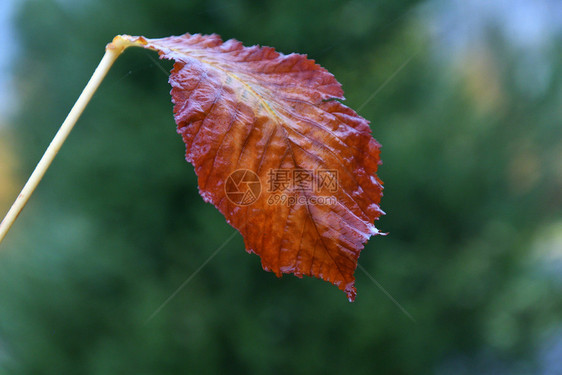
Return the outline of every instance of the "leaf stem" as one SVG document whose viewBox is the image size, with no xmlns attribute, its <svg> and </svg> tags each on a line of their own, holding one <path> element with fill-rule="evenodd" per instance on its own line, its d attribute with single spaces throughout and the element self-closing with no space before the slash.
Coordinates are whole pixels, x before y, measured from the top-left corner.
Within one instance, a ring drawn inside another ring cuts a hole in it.
<svg viewBox="0 0 562 375">
<path fill-rule="evenodd" d="M 114 62 L 127 46 L 116 38 L 112 43 L 108 44 L 104 55 L 89 81 L 50 144 L 20 193 L 3 220 L 0 225 L 0 243 L 1 243 L 33 193 L 57 154 L 84 110 Z"/>
</svg>

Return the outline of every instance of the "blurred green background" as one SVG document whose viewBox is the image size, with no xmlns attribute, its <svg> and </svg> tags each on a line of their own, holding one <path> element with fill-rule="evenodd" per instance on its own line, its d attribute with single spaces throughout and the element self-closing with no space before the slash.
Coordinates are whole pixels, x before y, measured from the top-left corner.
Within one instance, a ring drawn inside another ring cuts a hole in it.
<svg viewBox="0 0 562 375">
<path fill-rule="evenodd" d="M 154 37 L 192 33 L 216 33 L 243 41 L 245 45 L 270 45 L 285 53 L 304 52 L 335 74 L 344 87 L 348 105 L 370 120 L 374 135 L 382 144 L 383 217 L 376 225 L 390 236 L 372 238 L 361 255 L 360 264 L 413 316 L 414 323 L 360 270 L 356 271 L 358 299 L 350 304 L 338 288 L 316 279 L 279 278 L 261 270 L 259 258 L 246 253 L 239 233 L 155 315 L 151 315 L 234 233 L 216 209 L 199 198 L 193 168 L 184 159 L 184 145 L 175 130 L 167 80 L 161 69 L 170 70 L 171 62 L 157 62 L 155 53 L 138 49 L 129 50 L 117 61 L 27 207 L 0 248 L 0 374 L 562 374 L 562 3 L 556 0 L 515 1 L 322 0 L 257 1 L 243 0 L 128 0 L 114 1 L 12 0 L 12 35 L 5 44 L 5 77 L 11 78 L 11 89 L 3 92 L 4 114 L 0 119 L 0 213 L 7 209 L 87 81 L 113 36 L 124 33 Z"/>
</svg>

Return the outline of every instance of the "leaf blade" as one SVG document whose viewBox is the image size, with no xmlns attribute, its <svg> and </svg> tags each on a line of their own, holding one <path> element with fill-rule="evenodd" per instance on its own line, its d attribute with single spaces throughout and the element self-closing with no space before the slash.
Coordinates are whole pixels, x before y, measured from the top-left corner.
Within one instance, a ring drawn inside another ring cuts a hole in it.
<svg viewBox="0 0 562 375">
<path fill-rule="evenodd" d="M 379 206 L 383 185 L 376 174 L 380 159 L 380 146 L 372 137 L 368 122 L 338 100 L 344 100 L 342 87 L 331 73 L 303 55 L 296 54 L 284 55 L 269 47 L 245 47 L 234 39 L 223 43 L 218 35 L 186 35 L 157 39 L 127 37 L 132 43 L 158 51 L 161 57 L 175 61 L 170 77 L 171 91 L 175 120 L 186 147 L 186 159 L 193 164 L 198 177 L 199 191 L 205 201 L 212 203 L 243 236 L 247 251 L 260 255 L 263 268 L 280 276 L 284 273 L 313 276 L 333 283 L 346 293 L 351 302 L 355 298 L 354 273 L 359 255 L 369 237 L 380 233 L 372 223 L 383 213 Z M 289 189 L 282 195 L 272 187 L 272 170 L 290 174 Z M 333 171 L 338 189 L 305 189 L 303 183 L 318 187 L 333 175 L 320 176 L 320 171 Z M 248 171 L 235 182 L 227 180 L 240 170 Z M 295 176 L 300 176 L 302 185 L 295 184 Z"/>
</svg>

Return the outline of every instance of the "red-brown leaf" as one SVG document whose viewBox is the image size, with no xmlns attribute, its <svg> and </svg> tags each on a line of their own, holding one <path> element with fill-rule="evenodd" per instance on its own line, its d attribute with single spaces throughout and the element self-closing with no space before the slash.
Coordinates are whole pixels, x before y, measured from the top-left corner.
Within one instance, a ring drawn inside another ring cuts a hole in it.
<svg viewBox="0 0 562 375">
<path fill-rule="evenodd" d="M 216 206 L 230 224 L 243 235 L 247 251 L 259 254 L 263 268 L 280 276 L 285 273 L 314 276 L 333 283 L 346 293 L 350 301 L 355 299 L 354 274 L 360 252 L 371 235 L 380 233 L 372 223 L 382 214 L 379 204 L 382 193 L 382 183 L 376 175 L 379 159 L 379 145 L 372 137 L 368 122 L 336 99 L 343 100 L 343 91 L 334 76 L 303 54 L 282 55 L 269 47 L 245 47 L 236 40 L 222 41 L 218 35 L 186 35 L 159 39 L 146 39 L 142 37 L 125 37 L 134 44 L 158 51 L 161 57 L 176 61 L 169 79 L 176 123 L 186 145 L 186 159 L 194 165 L 202 198 Z"/>
</svg>

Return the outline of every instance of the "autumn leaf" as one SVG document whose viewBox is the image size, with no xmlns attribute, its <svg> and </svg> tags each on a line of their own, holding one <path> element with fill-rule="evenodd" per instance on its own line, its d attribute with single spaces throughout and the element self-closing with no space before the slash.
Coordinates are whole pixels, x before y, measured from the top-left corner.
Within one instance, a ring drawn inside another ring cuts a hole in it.
<svg viewBox="0 0 562 375">
<path fill-rule="evenodd" d="M 303 55 L 297 54 L 284 55 L 269 47 L 245 47 L 236 40 L 222 41 L 218 35 L 184 35 L 158 39 L 124 36 L 118 37 L 130 44 L 158 51 L 160 57 L 175 61 L 169 80 L 177 129 L 186 145 L 186 159 L 194 166 L 198 179 L 199 191 L 204 200 L 215 205 L 229 223 L 243 235 L 247 251 L 260 255 L 263 268 L 280 276 L 284 273 L 313 276 L 333 283 L 346 293 L 350 301 L 355 299 L 354 274 L 360 252 L 371 235 L 379 234 L 373 223 L 382 213 L 379 204 L 382 193 L 382 183 L 376 175 L 379 159 L 379 145 L 372 137 L 368 122 L 338 100 L 344 100 L 341 86 L 331 73 Z"/>
</svg>

